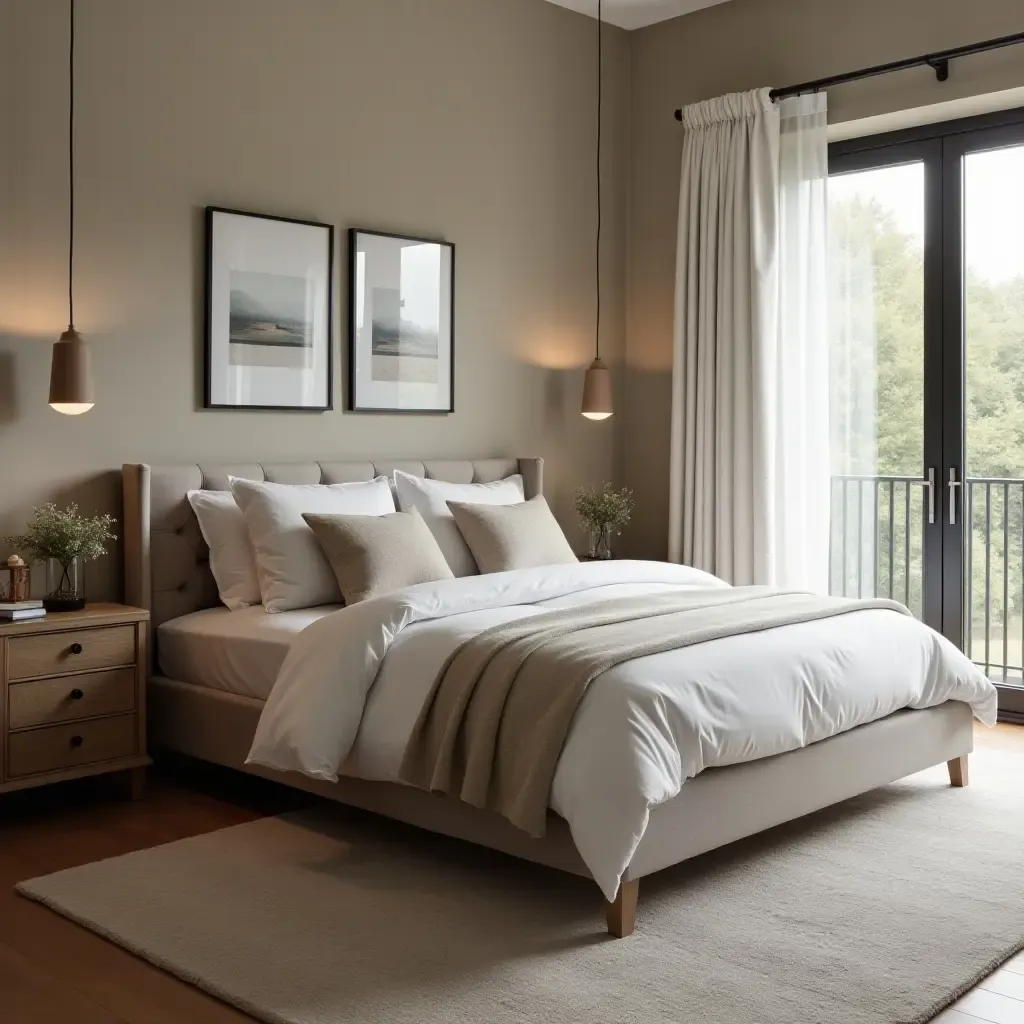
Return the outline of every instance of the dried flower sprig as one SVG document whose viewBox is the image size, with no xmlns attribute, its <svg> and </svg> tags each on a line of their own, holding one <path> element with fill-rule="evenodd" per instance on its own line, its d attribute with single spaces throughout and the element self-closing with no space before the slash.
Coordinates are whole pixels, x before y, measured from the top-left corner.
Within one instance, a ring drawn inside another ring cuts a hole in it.
<svg viewBox="0 0 1024 1024">
<path fill-rule="evenodd" d="M 52 557 L 66 568 L 76 556 L 83 561 L 94 560 L 106 554 L 106 542 L 116 540 L 116 535 L 110 531 L 116 520 L 108 514 L 90 518 L 79 515 L 77 503 L 60 510 L 54 503 L 46 503 L 36 508 L 31 521 L 23 534 L 5 537 L 5 542 L 17 549 L 19 553 L 35 561 Z"/>
<path fill-rule="evenodd" d="M 592 529 L 607 529 L 615 533 L 621 533 L 622 529 L 629 523 L 634 504 L 631 489 L 625 488 L 616 491 L 611 484 L 606 482 L 599 487 L 591 486 L 582 487 L 575 492 L 574 501 L 575 510 L 583 524 Z"/>
</svg>

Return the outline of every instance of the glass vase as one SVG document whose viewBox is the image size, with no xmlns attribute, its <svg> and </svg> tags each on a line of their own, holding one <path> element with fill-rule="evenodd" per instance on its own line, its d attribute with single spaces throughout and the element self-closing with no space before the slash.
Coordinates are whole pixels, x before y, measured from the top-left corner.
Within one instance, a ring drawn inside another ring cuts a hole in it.
<svg viewBox="0 0 1024 1024">
<path fill-rule="evenodd" d="M 81 559 L 77 556 L 65 563 L 55 558 L 46 559 L 46 583 L 47 593 L 43 600 L 44 606 L 48 612 L 63 612 L 80 610 L 85 607 L 84 584 L 84 567 Z"/>
<path fill-rule="evenodd" d="M 606 560 L 612 558 L 611 544 L 612 536 L 612 530 L 608 525 L 591 528 L 590 535 L 589 558 L 593 560 Z"/>
</svg>

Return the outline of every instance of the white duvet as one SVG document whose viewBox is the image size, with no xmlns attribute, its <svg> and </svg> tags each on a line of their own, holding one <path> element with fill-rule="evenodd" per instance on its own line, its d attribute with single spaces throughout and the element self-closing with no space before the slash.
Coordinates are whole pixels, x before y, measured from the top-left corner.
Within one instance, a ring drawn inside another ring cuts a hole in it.
<svg viewBox="0 0 1024 1024">
<path fill-rule="evenodd" d="M 676 796 L 684 782 L 706 768 L 729 765 L 793 750 L 906 708 L 923 709 L 952 699 L 970 703 L 976 717 L 988 725 L 995 722 L 997 698 L 991 681 L 946 639 L 912 618 L 887 610 L 863 610 L 842 616 L 739 636 L 637 659 L 606 672 L 591 684 L 578 710 L 558 764 L 549 805 L 567 821 L 580 854 L 609 900 L 646 829 L 650 808 Z M 331 781 L 341 774 L 396 782 L 405 745 L 430 687 L 443 662 L 459 643 L 488 626 L 559 607 L 670 589 L 727 586 L 722 581 L 694 569 L 662 563 L 619 561 L 548 567 L 455 579 L 407 588 L 327 615 L 306 628 L 294 642 L 263 711 L 248 761 Z"/>
</svg>

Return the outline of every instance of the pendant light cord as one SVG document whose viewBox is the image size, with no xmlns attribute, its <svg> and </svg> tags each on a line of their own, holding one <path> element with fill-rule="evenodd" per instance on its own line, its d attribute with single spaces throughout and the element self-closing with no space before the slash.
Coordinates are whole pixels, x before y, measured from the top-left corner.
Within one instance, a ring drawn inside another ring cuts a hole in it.
<svg viewBox="0 0 1024 1024">
<path fill-rule="evenodd" d="M 74 193 L 75 182 L 74 165 L 74 104 L 75 100 L 74 77 L 75 31 L 75 0 L 69 0 L 70 14 L 69 53 L 69 136 L 68 141 L 69 163 L 69 228 L 68 277 L 69 331 L 74 328 L 73 284 L 74 252 L 74 230 L 75 226 L 74 207 L 75 200 Z"/>
<path fill-rule="evenodd" d="M 595 358 L 599 358 L 600 350 L 601 300 L 601 246 L 602 224 L 602 190 L 601 165 L 602 143 L 603 81 L 603 39 L 602 0 L 598 0 L 598 63 L 597 71 L 598 81 L 597 104 L 597 148 L 596 165 L 597 211 L 596 266 L 596 312 L 595 335 Z"/>
</svg>

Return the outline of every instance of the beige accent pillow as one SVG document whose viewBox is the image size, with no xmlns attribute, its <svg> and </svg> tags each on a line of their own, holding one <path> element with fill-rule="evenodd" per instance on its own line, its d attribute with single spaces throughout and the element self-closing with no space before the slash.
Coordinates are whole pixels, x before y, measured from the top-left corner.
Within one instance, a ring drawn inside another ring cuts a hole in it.
<svg viewBox="0 0 1024 1024">
<path fill-rule="evenodd" d="M 346 604 L 353 604 L 416 584 L 452 578 L 453 574 L 435 538 L 418 512 L 413 510 L 376 516 L 318 514 L 304 514 L 303 518 L 313 532 L 334 573 Z"/>
<path fill-rule="evenodd" d="M 302 513 L 313 513 L 375 516 L 395 512 L 395 504 L 387 477 L 330 485 L 292 485 L 229 478 L 232 493 L 244 516 L 255 552 L 262 602 L 269 613 L 339 603 L 341 598 L 335 577 L 310 529 L 303 521 Z"/>
<path fill-rule="evenodd" d="M 520 474 L 488 483 L 464 484 L 421 478 L 396 470 L 394 480 L 398 509 L 402 511 L 418 510 L 439 544 L 453 573 L 459 577 L 477 574 L 478 568 L 457 527 L 447 506 L 448 500 L 466 503 L 497 505 L 519 504 L 524 501 L 524 482 Z"/>
<path fill-rule="evenodd" d="M 577 563 L 578 559 L 543 497 L 539 495 L 522 503 L 499 506 L 447 501 L 448 507 L 481 572 L 489 573 L 548 565 Z"/>
</svg>

